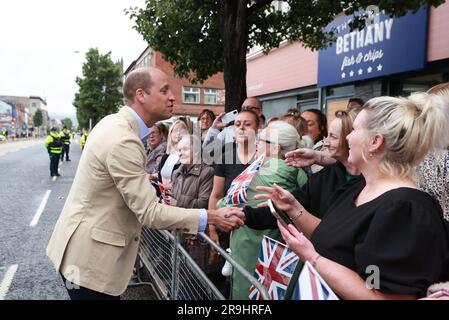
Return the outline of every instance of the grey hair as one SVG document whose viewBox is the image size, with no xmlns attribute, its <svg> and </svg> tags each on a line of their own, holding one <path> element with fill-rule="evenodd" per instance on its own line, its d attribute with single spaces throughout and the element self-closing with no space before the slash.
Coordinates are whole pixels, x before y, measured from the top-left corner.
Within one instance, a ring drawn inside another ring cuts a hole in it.
<svg viewBox="0 0 449 320">
<path fill-rule="evenodd" d="M 293 150 L 300 148 L 313 148 L 313 141 L 308 135 L 300 136 L 297 131 L 295 127 L 288 123 L 281 120 L 279 120 L 270 123 L 267 128 L 270 131 L 275 131 L 277 134 L 272 138 L 276 138 L 274 142 L 281 147 L 281 157 L 284 158 L 286 153 Z"/>
<path fill-rule="evenodd" d="M 189 144 L 192 151 L 193 159 L 193 164 L 197 164 L 201 163 L 201 159 L 202 147 L 201 149 L 202 144 L 200 139 L 197 137 L 199 136 L 186 134 L 182 135 L 178 143 L 179 144 L 182 140 L 186 140 L 189 141 Z"/>
</svg>

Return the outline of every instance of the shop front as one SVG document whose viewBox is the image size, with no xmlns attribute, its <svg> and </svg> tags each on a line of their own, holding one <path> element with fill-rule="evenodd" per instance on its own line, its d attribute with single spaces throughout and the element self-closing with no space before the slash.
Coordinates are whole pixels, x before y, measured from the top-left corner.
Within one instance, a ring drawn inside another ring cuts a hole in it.
<svg viewBox="0 0 449 320">
<path fill-rule="evenodd" d="M 331 121 L 336 110 L 345 109 L 350 98 L 360 98 L 364 100 L 383 95 L 400 96 L 407 96 L 414 92 L 425 91 L 436 84 L 449 81 L 449 2 L 435 8 L 429 8 L 425 6 L 415 13 L 410 12 L 401 18 L 392 18 L 382 13 L 377 14 L 363 30 L 350 30 L 348 24 L 351 18 L 343 15 L 335 19 L 328 27 L 336 30 L 337 41 L 328 48 L 315 53 L 305 49 L 299 44 L 287 45 L 275 50 L 268 55 L 252 60 L 248 58 L 248 74 L 247 81 L 249 89 L 254 84 L 253 79 L 257 73 L 257 79 L 277 79 L 277 83 L 284 83 L 284 89 L 271 85 L 266 80 L 263 87 L 258 90 L 247 90 L 249 95 L 257 95 L 262 101 L 267 118 L 280 115 L 287 106 L 295 106 L 301 111 L 311 108 L 316 108 L 323 111 Z M 285 77 L 277 70 L 276 65 L 282 64 Z M 281 62 L 278 57 L 281 53 L 286 59 Z M 265 74 L 259 67 L 264 65 Z M 314 66 L 316 71 L 311 70 Z"/>
</svg>

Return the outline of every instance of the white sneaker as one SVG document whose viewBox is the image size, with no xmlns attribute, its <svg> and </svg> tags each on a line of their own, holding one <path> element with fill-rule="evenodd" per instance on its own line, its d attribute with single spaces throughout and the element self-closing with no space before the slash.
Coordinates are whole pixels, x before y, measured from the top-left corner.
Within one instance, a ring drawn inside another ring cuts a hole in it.
<svg viewBox="0 0 449 320">
<path fill-rule="evenodd" d="M 232 275 L 232 266 L 231 264 L 227 259 L 223 267 L 221 272 L 223 276 L 227 277 Z M 230 254 L 231 253 L 231 249 L 229 248 L 225 250 Z"/>
</svg>

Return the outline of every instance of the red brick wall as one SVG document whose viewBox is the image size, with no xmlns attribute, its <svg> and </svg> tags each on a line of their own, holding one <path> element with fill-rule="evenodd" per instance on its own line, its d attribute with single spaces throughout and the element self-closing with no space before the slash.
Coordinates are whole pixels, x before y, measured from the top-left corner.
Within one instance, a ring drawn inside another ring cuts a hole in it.
<svg viewBox="0 0 449 320">
<path fill-rule="evenodd" d="M 224 104 L 210 105 L 204 104 L 204 92 L 203 88 L 207 88 L 224 90 L 224 86 L 223 73 L 221 72 L 212 76 L 201 84 L 191 85 L 187 79 L 179 78 L 175 77 L 174 74 L 172 65 L 163 59 L 161 52 L 155 52 L 152 60 L 152 64 L 166 73 L 170 78 L 169 82 L 176 100 L 175 103 L 174 113 L 178 115 L 186 115 L 197 116 L 204 109 L 210 109 L 217 115 L 224 111 Z M 182 104 L 182 86 L 195 87 L 200 88 L 200 104 Z"/>
</svg>

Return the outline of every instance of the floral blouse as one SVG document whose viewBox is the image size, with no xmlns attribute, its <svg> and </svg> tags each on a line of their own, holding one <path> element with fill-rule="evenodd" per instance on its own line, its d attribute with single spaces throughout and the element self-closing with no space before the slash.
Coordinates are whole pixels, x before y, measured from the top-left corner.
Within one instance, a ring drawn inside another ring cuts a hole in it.
<svg viewBox="0 0 449 320">
<path fill-rule="evenodd" d="M 423 161 L 417 168 L 417 182 L 420 189 L 432 195 L 439 202 L 444 214 L 444 219 L 449 222 L 449 150 L 444 150 L 433 152 L 428 154 Z"/>
</svg>

